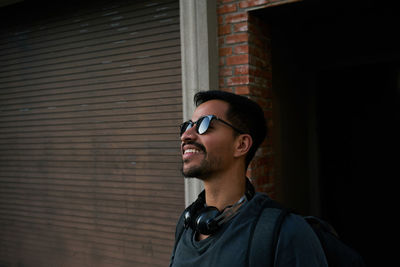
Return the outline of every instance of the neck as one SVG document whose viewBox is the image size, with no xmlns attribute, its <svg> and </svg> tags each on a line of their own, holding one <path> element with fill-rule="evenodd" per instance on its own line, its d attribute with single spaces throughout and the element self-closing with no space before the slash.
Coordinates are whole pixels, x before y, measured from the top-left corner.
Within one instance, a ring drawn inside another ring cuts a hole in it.
<svg viewBox="0 0 400 267">
<path fill-rule="evenodd" d="M 235 204 L 245 193 L 246 187 L 245 172 L 243 168 L 232 168 L 225 172 L 216 174 L 211 177 L 208 177 L 208 179 L 204 180 L 204 184 L 206 196 L 206 204 L 209 206 L 213 206 L 217 208 L 221 211 L 227 206 Z"/>
</svg>

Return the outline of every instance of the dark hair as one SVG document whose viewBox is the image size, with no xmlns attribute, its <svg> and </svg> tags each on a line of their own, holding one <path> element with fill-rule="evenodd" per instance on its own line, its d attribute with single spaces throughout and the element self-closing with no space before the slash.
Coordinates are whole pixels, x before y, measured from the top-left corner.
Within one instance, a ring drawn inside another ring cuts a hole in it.
<svg viewBox="0 0 400 267">
<path fill-rule="evenodd" d="M 253 139 L 253 143 L 246 157 L 246 169 L 254 156 L 258 148 L 265 138 L 267 131 L 266 121 L 264 117 L 264 113 L 260 106 L 255 102 L 246 97 L 223 91 L 200 91 L 194 96 L 194 100 L 196 107 L 210 100 L 221 100 L 226 102 L 230 105 L 226 115 L 228 120 L 237 128 L 250 135 Z"/>
</svg>

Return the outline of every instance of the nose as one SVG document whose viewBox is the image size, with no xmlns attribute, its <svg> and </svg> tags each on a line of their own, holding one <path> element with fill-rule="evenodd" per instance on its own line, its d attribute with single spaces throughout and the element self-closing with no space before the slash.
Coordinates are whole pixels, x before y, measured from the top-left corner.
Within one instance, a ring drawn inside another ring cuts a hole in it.
<svg viewBox="0 0 400 267">
<path fill-rule="evenodd" d="M 196 131 L 196 127 L 194 124 L 193 127 L 192 127 L 183 133 L 180 138 L 182 142 L 183 142 L 196 139 L 197 134 Z"/>
</svg>

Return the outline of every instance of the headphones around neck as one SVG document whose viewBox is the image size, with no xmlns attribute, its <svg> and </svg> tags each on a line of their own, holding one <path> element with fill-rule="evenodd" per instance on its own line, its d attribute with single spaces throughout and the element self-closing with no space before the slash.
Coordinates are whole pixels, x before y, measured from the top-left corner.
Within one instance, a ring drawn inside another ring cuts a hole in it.
<svg viewBox="0 0 400 267">
<path fill-rule="evenodd" d="M 206 205 L 205 196 L 205 191 L 203 190 L 199 195 L 196 201 L 192 203 L 189 207 L 185 209 L 184 214 L 184 224 L 185 228 L 190 228 L 195 231 L 201 234 L 206 235 L 211 235 L 216 233 L 224 223 L 228 222 L 231 219 L 238 213 L 242 204 L 252 199 L 255 193 L 254 187 L 251 183 L 247 177 L 246 180 L 246 190 L 245 194 L 238 202 L 233 205 L 226 207 L 224 210 L 220 211 L 215 207 Z"/>
</svg>

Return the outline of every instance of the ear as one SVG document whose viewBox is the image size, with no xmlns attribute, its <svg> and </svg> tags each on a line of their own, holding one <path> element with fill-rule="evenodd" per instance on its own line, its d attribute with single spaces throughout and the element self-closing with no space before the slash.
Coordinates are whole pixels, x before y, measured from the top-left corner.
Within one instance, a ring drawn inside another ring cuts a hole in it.
<svg viewBox="0 0 400 267">
<path fill-rule="evenodd" d="M 249 134 L 241 134 L 236 138 L 235 145 L 234 149 L 235 149 L 234 153 L 234 157 L 240 157 L 246 155 L 250 149 L 253 143 L 252 138 Z"/>
</svg>

